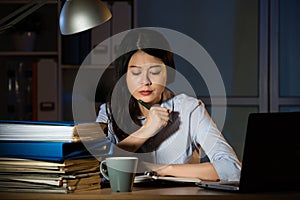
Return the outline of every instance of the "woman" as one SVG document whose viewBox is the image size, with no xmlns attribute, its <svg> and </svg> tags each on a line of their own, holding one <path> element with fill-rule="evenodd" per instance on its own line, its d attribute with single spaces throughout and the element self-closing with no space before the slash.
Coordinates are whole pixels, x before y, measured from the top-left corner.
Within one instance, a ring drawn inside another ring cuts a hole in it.
<svg viewBox="0 0 300 200">
<path fill-rule="evenodd" d="M 108 138 L 120 148 L 127 151 L 141 154 L 143 161 L 153 163 L 150 167 L 156 171 L 158 175 L 165 176 L 192 177 L 196 177 L 202 180 L 239 180 L 241 165 L 233 150 L 224 138 L 207 112 L 203 103 L 197 99 L 183 94 L 174 95 L 165 85 L 173 78 L 174 64 L 173 55 L 168 43 L 164 37 L 156 31 L 148 29 L 141 29 L 137 31 L 130 31 L 122 41 L 119 51 L 121 52 L 115 61 L 114 66 L 116 70 L 116 82 L 114 90 L 107 103 L 101 105 L 97 121 L 108 126 Z M 194 150 L 200 150 L 206 154 L 209 159 L 209 162 L 188 163 L 193 156 Z M 140 100 L 145 103 L 139 103 Z"/>
</svg>

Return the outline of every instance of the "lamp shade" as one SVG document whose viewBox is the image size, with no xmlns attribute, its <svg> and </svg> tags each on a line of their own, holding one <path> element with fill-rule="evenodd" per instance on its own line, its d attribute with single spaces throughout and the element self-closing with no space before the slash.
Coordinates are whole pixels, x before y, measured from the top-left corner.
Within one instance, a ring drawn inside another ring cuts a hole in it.
<svg viewBox="0 0 300 200">
<path fill-rule="evenodd" d="M 64 4 L 60 14 L 59 22 L 61 33 L 64 35 L 68 35 L 84 31 L 91 28 L 95 27 L 109 20 L 112 16 L 110 11 L 102 1 L 98 0 L 67 0 Z"/>
</svg>

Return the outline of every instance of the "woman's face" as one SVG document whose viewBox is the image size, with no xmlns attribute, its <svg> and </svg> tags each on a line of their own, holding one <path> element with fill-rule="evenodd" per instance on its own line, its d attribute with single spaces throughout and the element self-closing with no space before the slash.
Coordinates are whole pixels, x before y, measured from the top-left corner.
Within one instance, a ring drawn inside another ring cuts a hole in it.
<svg viewBox="0 0 300 200">
<path fill-rule="evenodd" d="M 137 99 L 140 99 L 149 104 L 152 105 L 159 102 L 162 94 L 165 88 L 167 75 L 166 71 L 166 67 L 164 63 L 158 58 L 150 55 L 142 51 L 138 51 L 134 54 L 133 54 L 128 64 L 126 79 L 128 88 L 133 97 Z"/>
</svg>

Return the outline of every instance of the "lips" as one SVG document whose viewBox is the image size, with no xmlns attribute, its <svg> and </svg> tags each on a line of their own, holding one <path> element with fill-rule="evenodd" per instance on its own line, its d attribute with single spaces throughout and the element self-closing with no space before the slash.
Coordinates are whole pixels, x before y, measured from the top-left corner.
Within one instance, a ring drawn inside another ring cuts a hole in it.
<svg viewBox="0 0 300 200">
<path fill-rule="evenodd" d="M 139 91 L 140 94 L 144 96 L 147 96 L 152 94 L 152 91 L 148 90 L 143 90 Z"/>
</svg>

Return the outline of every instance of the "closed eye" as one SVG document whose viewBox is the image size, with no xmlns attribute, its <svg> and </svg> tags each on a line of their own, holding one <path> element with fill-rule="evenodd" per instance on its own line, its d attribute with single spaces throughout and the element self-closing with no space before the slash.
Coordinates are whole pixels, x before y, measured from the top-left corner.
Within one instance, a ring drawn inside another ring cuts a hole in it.
<svg viewBox="0 0 300 200">
<path fill-rule="evenodd" d="M 155 75 L 159 75 L 161 73 L 161 69 L 160 71 L 150 72 L 150 74 Z"/>
<path fill-rule="evenodd" d="M 141 72 L 132 72 L 131 71 L 132 75 L 136 76 L 141 74 Z"/>
<path fill-rule="evenodd" d="M 150 67 L 150 72 L 149 70 L 150 74 L 155 75 L 159 75 L 160 74 L 162 70 L 162 66 L 160 65 L 154 65 Z"/>
</svg>

